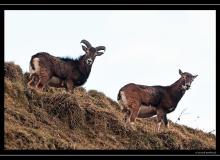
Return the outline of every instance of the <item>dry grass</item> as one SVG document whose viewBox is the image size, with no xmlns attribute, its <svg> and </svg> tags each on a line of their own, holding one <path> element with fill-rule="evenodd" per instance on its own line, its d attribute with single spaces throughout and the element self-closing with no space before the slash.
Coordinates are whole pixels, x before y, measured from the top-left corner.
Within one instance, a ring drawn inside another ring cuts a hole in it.
<svg viewBox="0 0 220 160">
<path fill-rule="evenodd" d="M 118 104 L 103 93 L 93 90 L 87 91 L 81 87 L 76 88 L 73 94 L 66 93 L 64 89 L 49 88 L 47 92 L 39 93 L 33 90 L 29 90 L 26 86 L 28 78 L 28 73 L 23 74 L 20 67 L 12 63 L 5 63 L 5 76 L 4 85 L 5 93 L 4 97 L 5 101 L 5 149 L 9 150 L 14 149 L 74 149 L 117 149 L 162 150 L 178 150 L 182 149 L 187 150 L 202 150 L 207 149 L 212 150 L 216 150 L 216 137 L 212 134 L 210 134 L 184 126 L 178 125 L 171 122 L 171 126 L 169 130 L 162 129 L 160 133 L 155 132 L 155 119 L 138 119 L 136 123 L 137 130 L 132 130 L 126 127 L 122 119 L 123 115 L 119 110 Z"/>
</svg>

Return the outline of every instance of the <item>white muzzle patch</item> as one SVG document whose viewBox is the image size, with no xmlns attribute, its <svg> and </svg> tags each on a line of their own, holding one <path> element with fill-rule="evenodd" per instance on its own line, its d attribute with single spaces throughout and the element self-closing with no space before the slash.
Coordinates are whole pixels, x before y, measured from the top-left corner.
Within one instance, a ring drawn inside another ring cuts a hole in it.
<svg viewBox="0 0 220 160">
<path fill-rule="evenodd" d="M 191 85 L 187 83 L 188 84 L 182 85 L 182 88 L 185 90 L 191 89 L 190 88 Z"/>
<path fill-rule="evenodd" d="M 89 59 L 86 60 L 88 61 L 86 61 L 88 65 L 92 65 L 93 61 L 90 57 Z"/>
</svg>

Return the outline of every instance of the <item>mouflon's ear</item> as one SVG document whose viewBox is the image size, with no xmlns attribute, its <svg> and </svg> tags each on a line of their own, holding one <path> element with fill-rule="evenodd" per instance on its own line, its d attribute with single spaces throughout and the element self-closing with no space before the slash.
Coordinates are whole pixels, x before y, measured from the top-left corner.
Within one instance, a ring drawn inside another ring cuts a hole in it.
<svg viewBox="0 0 220 160">
<path fill-rule="evenodd" d="M 179 68 L 179 74 L 182 75 L 183 73 Z"/>
<path fill-rule="evenodd" d="M 199 75 L 194 75 L 193 78 L 194 79 Z"/>
<path fill-rule="evenodd" d="M 82 47 L 83 51 L 85 51 L 86 53 L 87 49 L 83 44 Z"/>
</svg>

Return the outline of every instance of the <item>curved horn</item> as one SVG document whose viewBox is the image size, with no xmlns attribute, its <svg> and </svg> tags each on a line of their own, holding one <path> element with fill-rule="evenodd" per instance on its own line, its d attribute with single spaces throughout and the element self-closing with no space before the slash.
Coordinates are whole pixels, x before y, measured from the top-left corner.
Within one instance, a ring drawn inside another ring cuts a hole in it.
<svg viewBox="0 0 220 160">
<path fill-rule="evenodd" d="M 92 46 L 87 40 L 83 39 L 80 43 L 81 43 L 85 44 L 87 48 L 91 48 Z"/>
<path fill-rule="evenodd" d="M 104 46 L 100 46 L 96 47 L 96 49 L 97 51 L 102 50 L 104 50 L 105 52 L 106 47 Z"/>
</svg>

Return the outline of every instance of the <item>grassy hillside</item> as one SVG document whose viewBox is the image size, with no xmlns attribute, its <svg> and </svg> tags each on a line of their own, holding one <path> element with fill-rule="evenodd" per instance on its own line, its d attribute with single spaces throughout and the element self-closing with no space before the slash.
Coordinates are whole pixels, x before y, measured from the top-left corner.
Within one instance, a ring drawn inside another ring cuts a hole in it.
<svg viewBox="0 0 220 160">
<path fill-rule="evenodd" d="M 39 93 L 33 90 L 30 90 L 26 88 L 28 73 L 22 74 L 22 70 L 19 66 L 12 63 L 5 63 L 4 95 L 5 125 L 5 149 L 11 150 L 12 149 L 75 149 L 130 149 L 153 150 L 157 149 L 168 150 L 180 150 L 178 149 L 191 150 L 216 149 L 216 139 L 215 135 L 202 132 L 202 131 L 183 126 L 170 122 L 170 129 L 166 130 L 162 127 L 162 131 L 158 133 L 154 131 L 156 123 L 155 119 L 137 119 L 136 124 L 137 131 L 126 128 L 123 120 L 123 115 L 119 109 L 118 103 L 105 96 L 106 95 L 95 90 L 87 91 L 81 87 L 75 89 L 74 94 L 67 94 L 64 89 L 60 89 L 50 88 L 47 92 Z"/>
</svg>

